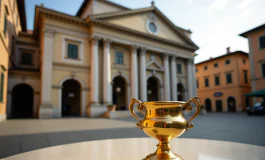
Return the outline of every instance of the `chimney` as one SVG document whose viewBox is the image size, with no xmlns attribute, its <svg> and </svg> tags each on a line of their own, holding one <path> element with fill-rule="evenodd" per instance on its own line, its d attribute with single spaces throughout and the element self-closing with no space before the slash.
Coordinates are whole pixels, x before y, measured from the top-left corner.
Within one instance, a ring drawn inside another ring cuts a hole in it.
<svg viewBox="0 0 265 160">
<path fill-rule="evenodd" d="M 42 3 L 39 5 L 42 7 L 44 7 L 44 4 Z"/>
<path fill-rule="evenodd" d="M 230 47 L 225 48 L 227 49 L 227 54 L 232 53 L 230 51 Z"/>
<path fill-rule="evenodd" d="M 154 5 L 155 7 L 155 2 L 153 0 L 151 3 L 152 8 Z"/>
</svg>

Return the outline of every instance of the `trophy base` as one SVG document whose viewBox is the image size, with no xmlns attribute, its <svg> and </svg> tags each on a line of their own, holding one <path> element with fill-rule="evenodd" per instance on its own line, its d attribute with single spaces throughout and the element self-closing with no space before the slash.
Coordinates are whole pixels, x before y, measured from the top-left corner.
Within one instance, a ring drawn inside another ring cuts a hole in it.
<svg viewBox="0 0 265 160">
<path fill-rule="evenodd" d="M 178 155 L 173 153 L 172 151 L 171 153 L 169 142 L 159 142 L 158 146 L 157 144 L 157 148 L 156 152 L 151 154 L 147 156 L 142 160 L 184 160 L 183 158 Z"/>
</svg>

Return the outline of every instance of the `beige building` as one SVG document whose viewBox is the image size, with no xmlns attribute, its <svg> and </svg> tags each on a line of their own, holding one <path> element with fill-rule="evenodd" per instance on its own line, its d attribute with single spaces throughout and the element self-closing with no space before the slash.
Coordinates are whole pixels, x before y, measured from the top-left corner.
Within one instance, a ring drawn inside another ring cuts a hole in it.
<svg viewBox="0 0 265 160">
<path fill-rule="evenodd" d="M 176 26 L 160 11 L 153 4 L 149 7 L 133 10 L 105 0 L 85 0 L 75 16 L 69 15 L 48 9 L 42 6 L 37 6 L 35 10 L 34 29 L 32 33 L 21 31 L 15 42 L 15 53 L 12 59 L 14 65 L 9 67 L 8 85 L 6 111 L 7 117 L 13 118 L 28 117 L 49 118 L 67 116 L 80 116 L 97 117 L 107 110 L 107 104 L 116 104 L 118 110 L 126 110 L 132 96 L 143 101 L 168 100 L 186 100 L 196 95 L 196 85 L 194 60 L 195 52 L 198 48 L 190 39 L 191 32 Z"/>
<path fill-rule="evenodd" d="M 13 59 L 12 59 L 15 54 L 15 50 L 14 46 L 15 42 L 17 39 L 19 32 L 24 31 L 26 31 L 26 26 L 24 4 L 24 0 L 1 0 L 0 3 L 0 39 L 1 37 L 0 46 L 0 121 L 6 119 L 7 94 L 8 90 L 7 83 L 8 85 L 8 80 L 9 68 L 13 68 L 12 63 L 13 65 Z"/>
</svg>

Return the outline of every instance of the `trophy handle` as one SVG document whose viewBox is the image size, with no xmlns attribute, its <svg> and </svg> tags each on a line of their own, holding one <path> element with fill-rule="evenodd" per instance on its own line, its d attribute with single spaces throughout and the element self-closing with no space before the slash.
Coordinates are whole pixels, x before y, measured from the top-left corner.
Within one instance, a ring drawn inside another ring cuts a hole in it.
<svg viewBox="0 0 265 160">
<path fill-rule="evenodd" d="M 142 126 L 140 118 L 136 115 L 133 109 L 134 104 L 137 103 L 138 104 L 137 108 L 138 106 L 138 110 L 143 110 L 143 106 L 141 101 L 136 99 L 132 97 L 131 101 L 129 105 L 129 107 L 131 114 L 140 122 L 135 125 L 140 128 L 142 131 Z"/>
<path fill-rule="evenodd" d="M 193 123 L 190 123 L 193 119 L 199 115 L 201 108 L 201 104 L 199 98 L 197 96 L 189 100 L 188 101 L 184 107 L 185 110 L 190 111 L 192 110 L 192 105 L 191 107 L 190 103 L 193 102 L 195 103 L 197 107 L 197 111 L 196 112 L 187 122 L 186 132 L 188 129 L 189 128 L 193 128 L 194 124 L 193 126 Z"/>
</svg>

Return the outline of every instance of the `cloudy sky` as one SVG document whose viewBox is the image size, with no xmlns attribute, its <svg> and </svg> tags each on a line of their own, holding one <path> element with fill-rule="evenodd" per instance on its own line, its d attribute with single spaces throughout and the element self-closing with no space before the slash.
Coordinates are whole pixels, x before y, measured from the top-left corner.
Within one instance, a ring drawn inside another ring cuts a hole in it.
<svg viewBox="0 0 265 160">
<path fill-rule="evenodd" d="M 187 29 L 191 29 L 192 33 L 192 40 L 201 48 L 195 52 L 199 55 L 195 58 L 195 62 L 198 62 L 209 59 L 211 57 L 215 57 L 226 53 L 226 47 L 231 47 L 231 51 L 240 50 L 248 52 L 248 44 L 245 38 L 238 36 L 238 34 L 265 23 L 265 0 L 155 0 L 155 5 L 161 11 L 177 26 Z M 75 15 L 83 1 L 84 0 L 26 0 L 26 5 L 27 23 L 28 29 L 32 29 L 34 16 L 35 5 L 39 5 L 43 3 L 45 7 L 69 14 Z M 133 9 L 146 7 L 150 6 L 151 0 L 109 0 Z"/>
</svg>

